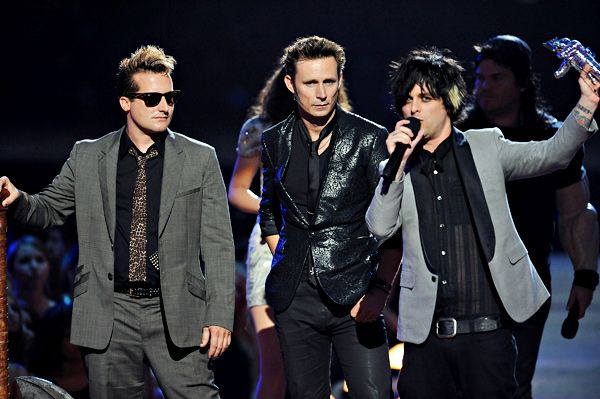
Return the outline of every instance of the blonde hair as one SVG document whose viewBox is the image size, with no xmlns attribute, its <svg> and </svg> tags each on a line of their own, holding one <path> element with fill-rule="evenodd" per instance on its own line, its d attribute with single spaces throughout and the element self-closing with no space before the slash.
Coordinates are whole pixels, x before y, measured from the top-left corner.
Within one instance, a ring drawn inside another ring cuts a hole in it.
<svg viewBox="0 0 600 399">
<path fill-rule="evenodd" d="M 133 79 L 133 75 L 139 72 L 148 71 L 146 72 L 162 73 L 170 76 L 173 71 L 177 61 L 170 55 L 166 55 L 163 49 L 157 46 L 151 45 L 145 45 L 140 47 L 131 54 L 129 58 L 125 58 L 120 61 L 117 76 L 117 91 L 119 96 L 129 93 L 135 92 L 139 89 Z"/>
</svg>

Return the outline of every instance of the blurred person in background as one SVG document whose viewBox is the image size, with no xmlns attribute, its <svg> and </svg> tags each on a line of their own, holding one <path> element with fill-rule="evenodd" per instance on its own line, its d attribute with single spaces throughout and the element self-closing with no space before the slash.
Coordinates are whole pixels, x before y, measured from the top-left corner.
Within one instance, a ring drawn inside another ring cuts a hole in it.
<svg viewBox="0 0 600 399">
<path fill-rule="evenodd" d="M 592 300 L 593 291 L 598 283 L 597 265 L 599 242 L 597 214 L 590 202 L 590 189 L 585 169 L 582 164 L 584 152 L 582 146 L 567 168 L 542 176 L 508 182 L 506 187 L 511 213 L 518 232 L 526 247 L 532 262 L 546 287 L 551 291 L 550 256 L 556 224 L 558 228 L 560 244 L 570 257 L 574 271 L 574 279 L 567 305 L 569 310 L 576 301 L 579 307 L 579 318 L 583 317 Z M 499 127 L 507 139 L 520 142 L 545 140 L 553 136 L 561 123 L 549 113 L 540 94 L 539 81 L 532 67 L 531 49 L 525 41 L 513 35 L 498 35 L 487 40 L 482 44 L 476 45 L 474 91 L 474 101 L 467 109 L 467 118 L 459 127 L 464 130 L 494 127 Z M 515 398 L 532 398 L 532 382 L 545 323 L 548 317 L 551 303 L 550 299 L 526 322 L 511 324 L 518 349 L 516 375 L 519 386 Z"/>
<path fill-rule="evenodd" d="M 42 241 L 32 235 L 28 235 L 20 238 L 11 244 L 8 250 L 7 265 L 7 269 L 12 278 L 14 292 L 16 300 L 20 307 L 28 313 L 30 318 L 29 326 L 35 333 L 37 329 L 37 323 L 43 317 L 46 312 L 58 303 L 49 297 L 49 285 L 50 263 L 47 251 Z"/>
</svg>

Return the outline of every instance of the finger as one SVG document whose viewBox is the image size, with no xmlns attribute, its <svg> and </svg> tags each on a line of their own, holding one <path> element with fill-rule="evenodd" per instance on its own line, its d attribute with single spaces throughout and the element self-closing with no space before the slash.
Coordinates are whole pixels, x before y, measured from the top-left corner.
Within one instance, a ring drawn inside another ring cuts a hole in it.
<svg viewBox="0 0 600 399">
<path fill-rule="evenodd" d="M 218 342 L 218 336 L 211 334 L 210 347 L 209 345 L 208 357 L 212 359 L 213 358 L 215 358 L 216 352 L 217 354 Z"/>
<path fill-rule="evenodd" d="M 211 357 L 216 358 L 220 356 L 223 352 L 223 349 L 225 337 L 225 330 L 214 326 L 211 330 L 211 348 L 209 354 Z"/>
<path fill-rule="evenodd" d="M 583 70 L 582 70 L 580 74 L 580 81 L 588 87 L 597 94 L 598 94 L 598 89 L 600 86 L 600 84 L 596 78 L 592 75 Z"/>
<path fill-rule="evenodd" d="M 358 313 L 359 306 L 357 303 L 356 306 L 355 304 L 351 310 L 350 315 L 352 318 L 356 318 Z"/>
<path fill-rule="evenodd" d="M 216 357 L 220 357 L 224 351 L 225 335 L 222 330 L 217 333 L 217 338 L 215 348 L 214 356 Z"/>
<path fill-rule="evenodd" d="M 399 135 L 405 135 L 412 139 L 415 135 L 415 133 L 410 129 L 406 126 L 403 125 L 396 128 L 393 132 Z"/>
<path fill-rule="evenodd" d="M 210 337 L 210 332 L 208 328 L 209 327 L 204 327 L 202 333 L 202 337 L 200 345 L 200 347 L 204 348 L 208 344 Z"/>
<path fill-rule="evenodd" d="M 364 296 L 364 294 L 352 308 L 350 313 L 351 317 L 356 318 L 359 316 L 360 311 L 362 302 L 363 302 Z"/>
<path fill-rule="evenodd" d="M 231 336 L 231 332 L 228 332 L 227 337 L 227 344 L 225 349 L 229 348 L 229 347 L 231 344 L 232 337 Z"/>
<path fill-rule="evenodd" d="M 417 135 L 413 141 L 412 142 L 412 146 L 415 146 L 420 142 L 424 135 L 424 131 L 422 128 L 417 134 Z"/>
<path fill-rule="evenodd" d="M 403 119 L 396 122 L 394 131 L 395 130 L 397 130 L 401 127 L 409 124 L 410 123 L 407 119 Z"/>
<path fill-rule="evenodd" d="M 411 143 L 412 139 L 412 132 L 407 133 L 405 132 L 400 131 L 396 131 L 391 135 L 387 138 L 388 143 L 393 144 L 402 143 L 407 145 Z"/>
<path fill-rule="evenodd" d="M 5 207 L 7 207 L 16 201 L 16 200 L 20 195 L 21 194 L 17 191 L 13 191 L 15 192 L 10 192 L 9 196 L 2 202 L 2 206 Z"/>
</svg>

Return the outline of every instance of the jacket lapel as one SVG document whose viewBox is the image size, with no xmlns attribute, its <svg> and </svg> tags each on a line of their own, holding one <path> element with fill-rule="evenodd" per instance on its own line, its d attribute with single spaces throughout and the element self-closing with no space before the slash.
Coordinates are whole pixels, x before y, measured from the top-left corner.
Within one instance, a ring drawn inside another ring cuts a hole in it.
<svg viewBox="0 0 600 399">
<path fill-rule="evenodd" d="M 125 131 L 125 126 L 115 133 L 113 138 L 108 147 L 101 150 L 98 156 L 98 167 L 99 181 L 101 190 L 104 214 L 106 225 L 111 243 L 114 243 L 114 238 L 116 218 L 116 180 L 118 157 L 120 138 Z"/>
<path fill-rule="evenodd" d="M 291 155 L 292 139 L 294 130 L 294 126 L 297 119 L 295 111 L 285 120 L 279 132 L 277 149 L 279 150 L 277 154 L 275 154 L 278 158 L 276 162 L 278 166 L 275 177 L 280 186 L 282 199 L 289 211 L 291 211 L 301 222 L 307 226 L 309 225 L 308 221 L 305 216 L 300 210 L 290 196 L 285 187 L 284 182 L 289 167 L 289 163 Z"/>
<path fill-rule="evenodd" d="M 457 168 L 465 191 L 466 199 L 473 216 L 474 227 L 479 238 L 485 255 L 488 262 L 493 258 L 495 245 L 495 234 L 487 203 L 485 199 L 481 181 L 478 174 L 469 145 L 462 132 L 457 129 L 454 129 L 455 140 L 452 141 L 457 163 Z"/>
<path fill-rule="evenodd" d="M 163 232 L 173 207 L 176 195 L 180 184 L 185 158 L 185 154 L 179 142 L 176 138 L 172 131 L 168 130 L 168 134 L 165 140 L 165 155 L 161 191 L 159 218 L 159 238 Z"/>
<path fill-rule="evenodd" d="M 337 186 L 332 183 L 331 179 L 336 179 L 344 173 L 344 169 L 349 168 L 347 160 L 342 159 L 343 151 L 338 150 L 340 146 L 344 145 L 349 138 L 346 132 L 346 123 L 345 112 L 338 106 L 336 111 L 337 113 L 337 126 L 334 132 L 332 130 L 332 140 L 330 144 L 332 151 L 329 162 L 327 166 L 326 174 L 318 194 L 316 206 L 316 215 L 315 224 L 321 223 L 330 216 L 323 213 L 323 209 L 320 207 L 321 199 L 324 193 L 328 188 Z"/>
</svg>

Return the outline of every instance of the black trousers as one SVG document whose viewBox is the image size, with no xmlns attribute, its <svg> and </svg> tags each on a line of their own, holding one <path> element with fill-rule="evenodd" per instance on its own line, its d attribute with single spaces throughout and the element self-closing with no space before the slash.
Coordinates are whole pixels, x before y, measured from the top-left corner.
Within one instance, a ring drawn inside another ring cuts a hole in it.
<svg viewBox="0 0 600 399">
<path fill-rule="evenodd" d="M 508 327 L 512 329 L 516 342 L 518 354 L 517 353 L 516 371 L 515 375 L 519 386 L 514 397 L 516 399 L 532 399 L 532 382 L 534 375 L 545 324 L 548 318 L 551 305 L 551 298 L 549 298 L 535 314 L 529 319 L 522 323 L 511 322 Z M 534 264 L 547 289 L 551 292 L 551 286 L 550 267 L 547 261 L 542 259 L 538 260 L 533 257 Z"/>
<path fill-rule="evenodd" d="M 391 373 L 389 365 L 388 347 L 384 322 L 382 317 L 372 323 L 357 323 L 349 314 L 351 307 L 335 305 L 318 288 L 307 281 L 301 281 L 290 306 L 285 311 L 275 314 L 276 326 L 282 351 L 288 390 L 291 398 L 328 399 L 331 391 L 330 376 L 331 352 L 332 346 L 348 384 L 350 397 L 358 399 L 389 399 L 391 392 Z"/>
<path fill-rule="evenodd" d="M 398 391 L 401 399 L 511 399 L 517 388 L 515 377 L 516 347 L 512 332 L 506 328 L 490 332 L 458 335 L 449 339 L 440 339 L 431 333 L 425 342 L 420 345 L 405 343 L 403 364 L 398 381 Z"/>
</svg>

